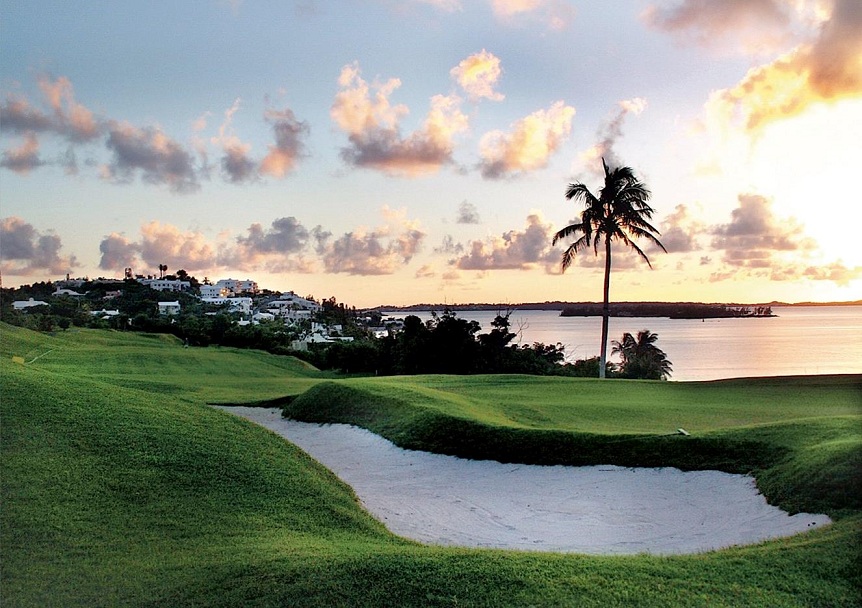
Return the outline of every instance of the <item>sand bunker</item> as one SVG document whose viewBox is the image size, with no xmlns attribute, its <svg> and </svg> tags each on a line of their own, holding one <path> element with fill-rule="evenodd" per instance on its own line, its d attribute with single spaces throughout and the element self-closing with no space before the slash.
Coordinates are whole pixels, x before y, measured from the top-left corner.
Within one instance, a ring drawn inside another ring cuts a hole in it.
<svg viewBox="0 0 862 608">
<path fill-rule="evenodd" d="M 220 408 L 261 424 L 300 447 L 352 487 L 364 506 L 395 534 L 429 544 L 472 547 L 610 554 L 676 554 L 701 552 L 791 535 L 831 522 L 827 515 L 790 514 L 767 504 L 751 477 L 712 471 L 685 472 L 672 468 L 631 469 L 614 466 L 571 467 L 505 464 L 494 461 L 477 461 L 403 449 L 362 428 L 339 424 L 321 425 L 285 420 L 278 409 L 227 407 Z"/>
</svg>

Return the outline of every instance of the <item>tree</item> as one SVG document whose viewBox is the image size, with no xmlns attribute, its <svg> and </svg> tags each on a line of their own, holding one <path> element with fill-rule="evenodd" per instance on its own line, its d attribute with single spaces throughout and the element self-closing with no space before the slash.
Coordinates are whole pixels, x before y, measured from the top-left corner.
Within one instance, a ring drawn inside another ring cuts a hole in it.
<svg viewBox="0 0 862 608">
<path fill-rule="evenodd" d="M 623 377 L 628 378 L 666 380 L 672 373 L 672 364 L 667 358 L 666 354 L 654 344 L 659 336 L 647 330 L 638 331 L 636 338 L 627 332 L 623 335 L 622 341 L 612 341 L 612 354 L 619 354 L 621 358 L 621 365 L 620 372 Z"/>
<path fill-rule="evenodd" d="M 563 239 L 580 235 L 563 253 L 561 264 L 562 273 L 570 266 L 579 251 L 592 247 L 598 256 L 600 243 L 604 245 L 605 253 L 601 350 L 599 370 L 599 378 L 605 378 L 609 316 L 609 295 L 611 264 L 611 246 L 613 241 L 620 241 L 635 251 L 651 268 L 651 263 L 642 249 L 633 240 L 642 237 L 650 241 L 666 252 L 665 248 L 658 239 L 659 231 L 648 222 L 655 210 L 649 206 L 650 191 L 635 176 L 630 167 L 620 167 L 610 170 L 603 158 L 604 184 L 596 198 L 585 185 L 579 182 L 568 185 L 566 199 L 581 202 L 585 205 L 578 222 L 567 226 L 554 235 L 552 245 Z"/>
</svg>

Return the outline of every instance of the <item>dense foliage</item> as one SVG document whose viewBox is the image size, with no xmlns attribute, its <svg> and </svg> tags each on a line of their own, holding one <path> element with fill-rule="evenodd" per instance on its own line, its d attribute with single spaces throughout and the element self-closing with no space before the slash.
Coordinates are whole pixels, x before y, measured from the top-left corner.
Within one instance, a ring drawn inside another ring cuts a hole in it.
<svg viewBox="0 0 862 608">
<path fill-rule="evenodd" d="M 510 330 L 509 314 L 498 314 L 492 323 L 491 332 L 479 334 L 481 327 L 478 322 L 458 317 L 454 312 L 447 310 L 426 322 L 413 315 L 406 316 L 402 329 L 383 338 L 367 338 L 327 345 L 308 354 L 297 353 L 322 369 L 333 369 L 348 373 L 370 373 L 378 375 L 520 373 L 540 375 L 598 376 L 598 360 L 586 360 L 573 363 L 564 363 L 565 353 L 562 344 L 551 345 L 540 343 L 525 345 L 512 344 L 517 335 Z"/>
<path fill-rule="evenodd" d="M 407 315 L 400 330 L 393 328 L 386 337 L 375 337 L 367 326 L 379 326 L 383 321 L 378 311 L 361 314 L 333 298 L 321 300 L 321 310 L 311 318 L 287 324 L 280 318 L 251 323 L 240 321 L 241 315 L 222 305 L 203 302 L 192 293 L 178 292 L 162 293 L 131 279 L 121 283 L 92 281 L 79 288 L 83 295 L 56 295 L 56 285 L 49 282 L 3 289 L 0 295 L 0 319 L 7 323 L 40 331 L 66 330 L 73 327 L 172 334 L 189 346 L 213 345 L 260 349 L 275 354 L 290 354 L 306 360 L 321 369 L 351 374 L 395 375 L 517 373 L 585 377 L 599 377 L 599 357 L 567 362 L 562 344 L 516 344 L 517 334 L 510 330 L 510 311 L 499 313 L 491 324 L 491 330 L 484 334 L 478 322 L 464 319 L 448 308 L 425 323 L 415 315 Z M 295 343 L 310 331 L 312 320 L 326 327 L 338 327 L 338 335 L 348 340 L 311 344 L 307 350 L 298 350 Z M 605 372 L 608 377 L 645 378 L 666 378 L 670 374 L 641 373 L 632 365 L 621 372 L 614 363 L 606 363 Z M 158 303 L 167 299 L 180 301 L 181 311 L 175 315 L 158 314 Z M 31 299 L 47 303 L 20 311 L 13 308 L 12 301 Z M 103 314 L 107 307 L 115 312 L 111 315 Z"/>
<path fill-rule="evenodd" d="M 638 331 L 636 338 L 629 332 L 624 333 L 622 341 L 612 341 L 612 353 L 620 356 L 622 360 L 619 369 L 620 376 L 626 378 L 660 380 L 665 380 L 670 376 L 672 369 L 672 364 L 667 358 L 666 353 L 655 345 L 658 335 L 646 330 Z"/>
</svg>

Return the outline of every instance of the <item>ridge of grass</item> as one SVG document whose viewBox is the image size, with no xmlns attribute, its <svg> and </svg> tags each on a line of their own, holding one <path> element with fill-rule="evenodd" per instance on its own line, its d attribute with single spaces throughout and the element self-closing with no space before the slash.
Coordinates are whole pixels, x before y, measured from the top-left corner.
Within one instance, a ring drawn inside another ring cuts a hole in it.
<svg viewBox="0 0 862 608">
<path fill-rule="evenodd" d="M 784 606 L 861 606 L 862 584 L 858 567 L 862 542 L 862 512 L 848 507 L 834 524 L 804 534 L 751 546 L 688 556 L 661 557 L 643 556 L 609 557 L 428 547 L 394 537 L 364 511 L 348 487 L 294 446 L 262 428 L 203 404 L 220 396 L 241 396 L 252 381 L 261 385 L 264 399 L 298 392 L 326 379 L 291 371 L 284 358 L 232 352 L 227 349 L 182 349 L 175 344 L 128 334 L 70 332 L 52 337 L 0 326 L 0 471 L 0 548 L 0 595 L 4 607 L 57 606 L 368 606 Z M 809 456 L 798 450 L 795 437 L 815 418 L 784 420 L 795 430 L 787 434 L 777 422 L 744 429 L 764 434 L 758 440 L 775 443 L 786 440 L 794 457 L 842 458 L 852 450 L 852 415 L 828 416 L 835 426 L 812 426 Z M 456 407 L 480 417 L 489 402 L 418 379 L 394 380 L 395 396 L 411 405 L 412 382 L 421 384 L 418 401 L 439 414 Z M 164 391 L 149 390 L 131 352 L 114 358 L 112 352 L 140 349 L 162 361 Z M 22 350 L 60 346 L 69 352 L 80 349 L 72 358 L 49 354 L 28 365 L 11 362 Z M 368 379 L 385 394 L 387 382 Z M 91 347 L 103 339 L 111 343 L 108 349 Z M 456 385 L 457 377 L 439 380 Z"/>
</svg>

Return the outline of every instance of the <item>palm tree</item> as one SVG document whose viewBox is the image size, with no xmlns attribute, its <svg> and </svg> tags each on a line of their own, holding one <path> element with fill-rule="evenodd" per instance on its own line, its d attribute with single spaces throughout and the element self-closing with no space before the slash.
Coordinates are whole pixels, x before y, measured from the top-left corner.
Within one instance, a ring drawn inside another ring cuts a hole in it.
<svg viewBox="0 0 862 608">
<path fill-rule="evenodd" d="M 611 170 L 602 158 L 605 176 L 604 185 L 596 198 L 582 182 L 569 184 L 565 198 L 584 203 L 579 222 L 567 226 L 554 235 L 552 244 L 572 236 L 580 235 L 563 253 L 561 264 L 562 273 L 570 266 L 579 251 L 592 247 L 597 256 L 600 244 L 604 244 L 605 258 L 602 336 L 599 377 L 604 378 L 606 374 L 611 260 L 611 243 L 616 240 L 621 241 L 636 252 L 651 267 L 648 257 L 633 239 L 643 237 L 650 241 L 666 252 L 665 248 L 658 239 L 659 231 L 648 222 L 655 210 L 649 206 L 650 191 L 635 177 L 632 168 L 620 167 Z"/>
<path fill-rule="evenodd" d="M 646 330 L 638 331 L 636 338 L 628 332 L 624 333 L 622 341 L 612 341 L 612 354 L 619 354 L 621 358 L 621 372 L 624 377 L 645 379 L 664 380 L 668 378 L 672 371 L 672 363 L 668 361 L 665 353 L 655 345 L 658 335 Z"/>
</svg>

